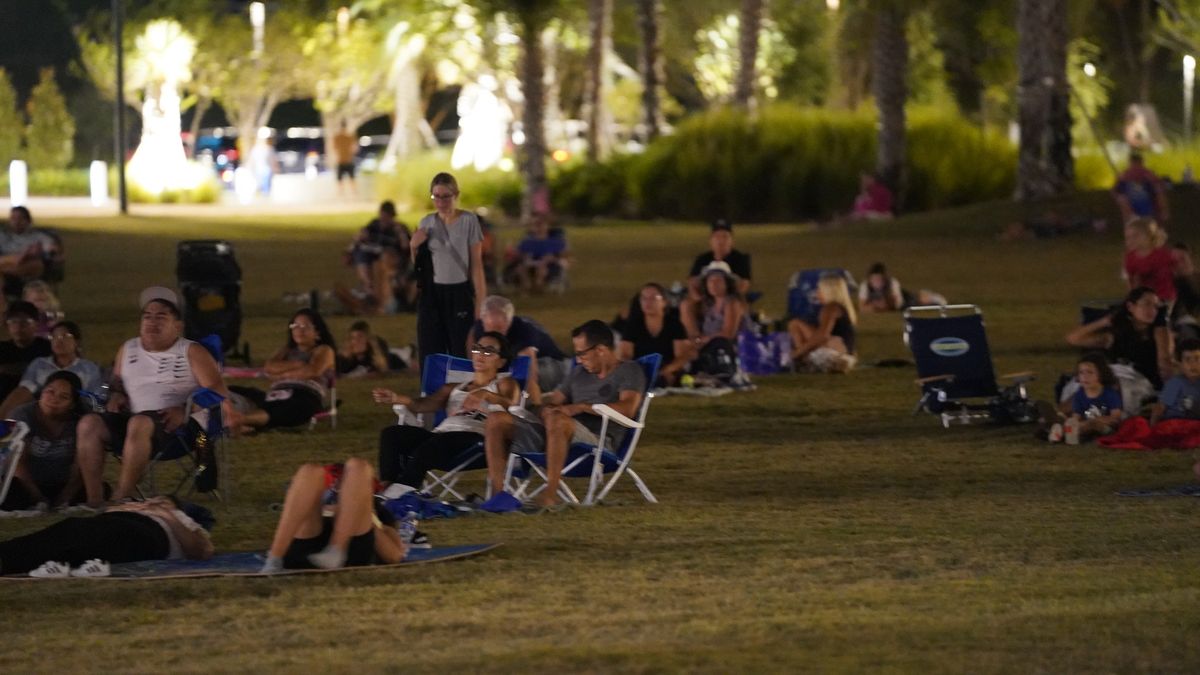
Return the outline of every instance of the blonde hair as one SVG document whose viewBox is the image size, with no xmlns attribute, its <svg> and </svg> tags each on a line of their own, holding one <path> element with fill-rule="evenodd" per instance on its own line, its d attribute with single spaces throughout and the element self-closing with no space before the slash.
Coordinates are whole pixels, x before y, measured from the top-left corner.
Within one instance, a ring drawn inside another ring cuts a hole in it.
<svg viewBox="0 0 1200 675">
<path fill-rule="evenodd" d="M 819 278 L 818 289 L 824 304 L 837 304 L 841 305 L 851 323 L 857 326 L 857 318 L 856 313 L 846 280 L 840 275 L 826 275 Z"/>
<path fill-rule="evenodd" d="M 56 314 L 61 311 L 61 304 L 59 300 L 48 283 L 41 280 L 33 280 L 26 283 L 22 291 L 22 299 L 31 302 L 30 295 L 34 293 L 41 293 L 45 301 L 45 307 L 39 307 L 40 311 L 45 313 Z"/>
<path fill-rule="evenodd" d="M 1134 229 L 1140 231 L 1145 234 L 1154 248 L 1164 246 L 1167 240 L 1167 233 L 1157 223 L 1153 218 L 1145 217 L 1136 217 L 1131 219 L 1126 223 L 1125 227 Z"/>
</svg>

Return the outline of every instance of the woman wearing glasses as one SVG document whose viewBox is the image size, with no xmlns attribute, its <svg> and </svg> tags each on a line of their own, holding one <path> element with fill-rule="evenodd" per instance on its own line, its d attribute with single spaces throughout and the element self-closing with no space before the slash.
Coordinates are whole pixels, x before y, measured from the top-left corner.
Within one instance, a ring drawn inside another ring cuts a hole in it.
<svg viewBox="0 0 1200 675">
<path fill-rule="evenodd" d="M 453 469 L 459 454 L 482 442 L 486 417 L 491 410 L 504 410 L 518 402 L 521 389 L 512 378 L 500 378 L 500 371 L 507 366 L 510 356 L 510 347 L 506 338 L 498 332 L 484 332 L 469 350 L 475 376 L 470 380 L 460 383 L 449 383 L 430 395 L 416 399 L 382 388 L 373 389 L 373 397 L 376 403 L 389 405 L 400 404 L 417 413 L 430 413 L 445 409 L 446 419 L 432 431 L 417 426 L 396 425 L 385 428 L 380 434 L 379 453 L 380 480 L 419 489 L 428 469 Z"/>
<path fill-rule="evenodd" d="M 438 173 L 431 182 L 431 197 L 436 210 L 421 220 L 411 242 L 410 250 L 423 282 L 417 313 L 418 345 L 421 363 L 428 354 L 447 353 L 462 357 L 468 334 L 479 312 L 480 304 L 486 293 L 482 251 L 484 236 L 476 214 L 458 209 L 457 201 L 459 190 L 455 178 L 447 173 Z M 421 255 L 421 250 L 428 251 L 428 260 Z"/>
<path fill-rule="evenodd" d="M 231 424 L 241 433 L 250 432 L 256 429 L 300 426 L 306 423 L 316 414 L 329 406 L 330 389 L 334 384 L 336 356 L 334 339 L 321 315 L 308 307 L 294 313 L 289 323 L 286 343 L 264 365 L 265 374 L 273 381 L 268 392 L 246 387 L 230 387 L 255 404 L 256 409 L 243 413 L 235 413 Z"/>
<path fill-rule="evenodd" d="M 78 325 L 71 321 L 60 321 L 50 330 L 51 355 L 34 359 L 25 370 L 20 383 L 0 405 L 0 417 L 4 416 L 19 406 L 32 401 L 51 375 L 60 370 L 70 371 L 77 375 L 81 381 L 82 390 L 91 393 L 98 393 L 102 384 L 102 375 L 99 366 L 92 361 L 83 358 L 82 341 L 82 334 Z"/>
</svg>

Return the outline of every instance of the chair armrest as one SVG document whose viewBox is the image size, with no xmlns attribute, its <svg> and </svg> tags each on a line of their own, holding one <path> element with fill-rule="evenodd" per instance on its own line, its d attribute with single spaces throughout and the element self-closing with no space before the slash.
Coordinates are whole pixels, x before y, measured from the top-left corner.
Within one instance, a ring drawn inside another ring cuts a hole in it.
<svg viewBox="0 0 1200 675">
<path fill-rule="evenodd" d="M 1014 373 L 1000 375 L 1000 379 L 1011 380 L 1016 384 L 1027 382 L 1036 379 L 1036 374 L 1031 371 L 1022 371 Z"/>
<path fill-rule="evenodd" d="M 916 379 L 915 383 L 919 386 L 940 381 L 951 382 L 955 379 L 955 375 L 950 374 L 934 376 Z"/>
<path fill-rule="evenodd" d="M 408 409 L 408 407 L 402 404 L 394 404 L 392 407 L 393 412 L 397 415 L 397 425 L 420 425 L 420 416 Z"/>
<path fill-rule="evenodd" d="M 203 408 L 211 408 L 222 403 L 225 399 L 225 397 L 213 390 L 205 387 L 200 387 L 192 392 L 189 398 L 196 406 Z"/>
<path fill-rule="evenodd" d="M 609 419 L 628 428 L 638 429 L 643 428 L 644 424 L 631 419 L 621 414 L 606 404 L 595 404 L 591 407 L 594 412 L 602 417 Z"/>
</svg>

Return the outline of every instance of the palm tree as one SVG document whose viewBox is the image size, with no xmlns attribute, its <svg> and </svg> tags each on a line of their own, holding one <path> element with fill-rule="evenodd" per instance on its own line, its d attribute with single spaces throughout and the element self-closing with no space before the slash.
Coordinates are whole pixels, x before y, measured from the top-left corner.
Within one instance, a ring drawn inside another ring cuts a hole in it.
<svg viewBox="0 0 1200 675">
<path fill-rule="evenodd" d="M 661 15 L 661 0 L 637 0 L 636 5 L 641 41 L 641 48 L 639 56 L 639 69 L 644 86 L 642 95 L 643 123 L 645 127 L 645 141 L 650 142 L 659 136 L 665 123 L 662 112 L 660 93 L 665 80 L 661 50 L 659 42 L 659 19 Z"/>
<path fill-rule="evenodd" d="M 737 105 L 746 109 L 752 109 L 755 103 L 756 65 L 758 53 L 758 44 L 764 9 L 763 0 L 742 0 L 742 4 L 739 25 L 739 60 L 734 99 Z"/>
<path fill-rule="evenodd" d="M 908 64 L 908 44 L 906 34 L 907 11 L 899 2 L 880 3 L 875 15 L 875 31 L 872 52 L 872 92 L 875 98 L 879 117 L 876 171 L 878 177 L 899 196 L 905 159 L 906 131 L 905 105 L 907 97 L 906 73 Z"/>
<path fill-rule="evenodd" d="M 1071 122 L 1069 108 L 1069 87 L 1066 74 L 1067 50 L 1067 0 L 1020 0 L 1018 7 L 1018 119 L 1020 134 L 1017 186 L 1017 198 L 1023 200 L 1062 194 L 1072 187 L 1074 175 L 1073 159 L 1071 153 Z"/>
<path fill-rule="evenodd" d="M 588 81 L 586 106 L 587 116 L 587 159 L 591 162 L 599 161 L 607 154 L 609 143 L 609 117 L 605 100 L 605 96 L 609 88 L 607 56 L 611 46 L 612 0 L 589 0 L 588 13 L 590 44 L 587 59 Z"/>
</svg>

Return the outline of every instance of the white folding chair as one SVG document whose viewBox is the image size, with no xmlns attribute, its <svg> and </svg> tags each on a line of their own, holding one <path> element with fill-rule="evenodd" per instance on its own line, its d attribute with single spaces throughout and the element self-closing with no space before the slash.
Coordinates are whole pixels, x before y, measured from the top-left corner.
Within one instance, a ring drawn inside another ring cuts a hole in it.
<svg viewBox="0 0 1200 675">
<path fill-rule="evenodd" d="M 18 464 L 25 448 L 24 440 L 29 431 L 29 427 L 23 422 L 9 419 L 0 422 L 0 504 L 5 500 L 17 470 Z"/>
</svg>

